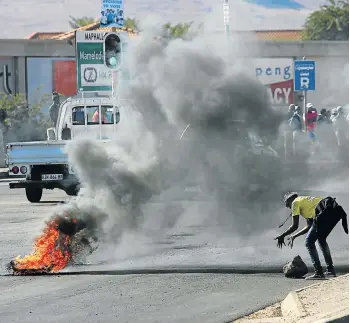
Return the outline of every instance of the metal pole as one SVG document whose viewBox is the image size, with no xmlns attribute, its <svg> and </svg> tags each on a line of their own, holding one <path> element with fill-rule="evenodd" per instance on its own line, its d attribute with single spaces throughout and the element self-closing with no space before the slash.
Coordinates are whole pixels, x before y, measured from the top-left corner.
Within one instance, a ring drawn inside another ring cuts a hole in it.
<svg viewBox="0 0 350 323">
<path fill-rule="evenodd" d="M 116 81 L 115 76 L 114 70 L 112 73 L 112 96 L 114 99 L 115 95 L 115 89 L 114 89 Z M 116 32 L 116 27 L 112 27 L 112 32 Z"/>
<path fill-rule="evenodd" d="M 303 92 L 303 103 L 304 119 L 304 123 L 305 131 L 307 131 L 306 121 L 307 111 L 306 104 L 307 106 L 307 92 L 305 89 Z M 304 55 L 303 60 L 306 60 L 306 58 Z"/>
<path fill-rule="evenodd" d="M 230 13 L 228 0 L 224 0 L 223 7 L 223 14 L 225 30 L 225 34 L 227 43 L 229 43 L 230 31 Z"/>
</svg>

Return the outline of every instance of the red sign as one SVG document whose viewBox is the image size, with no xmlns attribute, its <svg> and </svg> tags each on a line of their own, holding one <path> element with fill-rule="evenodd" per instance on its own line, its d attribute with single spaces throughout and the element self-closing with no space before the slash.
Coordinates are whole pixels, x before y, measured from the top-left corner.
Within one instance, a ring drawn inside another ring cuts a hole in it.
<svg viewBox="0 0 350 323">
<path fill-rule="evenodd" d="M 58 60 L 53 62 L 53 90 L 64 96 L 68 97 L 73 96 L 77 94 L 77 90 L 76 67 L 76 62 L 72 60 Z"/>
<path fill-rule="evenodd" d="M 293 79 L 287 81 L 271 84 L 268 85 L 269 94 L 271 98 L 271 102 L 274 104 L 289 104 L 287 105 L 294 103 Z"/>
</svg>

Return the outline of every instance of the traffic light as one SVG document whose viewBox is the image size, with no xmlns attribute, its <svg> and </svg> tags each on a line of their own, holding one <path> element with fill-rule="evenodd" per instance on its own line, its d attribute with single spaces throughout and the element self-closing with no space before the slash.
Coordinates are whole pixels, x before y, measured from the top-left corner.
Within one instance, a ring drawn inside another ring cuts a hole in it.
<svg viewBox="0 0 350 323">
<path fill-rule="evenodd" d="M 122 61 L 122 45 L 121 40 L 117 33 L 112 32 L 105 34 L 103 50 L 104 50 L 104 62 L 105 66 L 113 70 L 117 70 L 121 67 Z"/>
</svg>

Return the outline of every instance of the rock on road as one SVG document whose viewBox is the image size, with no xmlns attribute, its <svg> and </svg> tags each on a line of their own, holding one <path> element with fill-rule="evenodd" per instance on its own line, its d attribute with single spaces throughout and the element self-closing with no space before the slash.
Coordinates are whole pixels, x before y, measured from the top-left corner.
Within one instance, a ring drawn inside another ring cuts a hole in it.
<svg viewBox="0 0 350 323">
<path fill-rule="evenodd" d="M 44 225 L 44 220 L 51 215 L 57 201 L 69 199 L 64 193 L 59 191 L 45 191 L 42 203 L 34 204 L 27 202 L 23 190 L 9 190 L 7 181 L 0 181 L 0 257 L 1 265 L 0 288 L 2 292 L 0 296 L 0 316 L 4 322 L 114 322 L 224 322 L 282 299 L 292 289 L 296 289 L 311 283 L 303 280 L 289 280 L 278 274 L 262 274 L 248 275 L 226 274 L 176 274 L 144 275 L 64 275 L 23 277 L 7 276 L 3 266 L 16 255 L 25 255 L 31 251 L 33 239 Z M 263 254 L 271 264 L 282 264 L 297 252 L 307 259 L 302 242 L 296 252 L 286 251 L 284 255 L 275 248 L 267 247 L 272 242 L 268 241 L 259 246 L 249 245 L 234 249 L 228 238 L 220 239 L 214 228 L 184 228 L 172 229 L 172 243 L 164 244 L 158 249 L 150 247 L 141 255 L 135 254 L 131 257 L 120 252 L 111 253 L 111 247 L 101 255 L 97 254 L 91 258 L 91 265 L 83 268 L 94 268 L 94 270 L 117 269 L 146 266 L 197 265 L 231 265 L 240 260 L 247 264 L 255 260 L 258 266 Z M 345 255 L 348 248 L 345 244 L 336 246 L 338 262 L 347 262 Z M 112 255 L 114 260 L 103 264 Z M 336 240 L 337 233 L 330 238 Z M 76 267 L 73 271 L 79 271 L 81 267 Z M 218 238 L 221 243 L 215 243 Z"/>
</svg>

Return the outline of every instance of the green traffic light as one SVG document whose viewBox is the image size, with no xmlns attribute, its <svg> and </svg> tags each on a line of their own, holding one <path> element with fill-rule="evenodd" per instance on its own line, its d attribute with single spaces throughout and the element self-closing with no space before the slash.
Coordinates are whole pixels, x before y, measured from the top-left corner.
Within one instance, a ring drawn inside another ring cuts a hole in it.
<svg viewBox="0 0 350 323">
<path fill-rule="evenodd" d="M 117 61 L 116 57 L 110 57 L 109 60 L 109 64 L 112 66 L 116 66 L 117 65 Z"/>
</svg>

